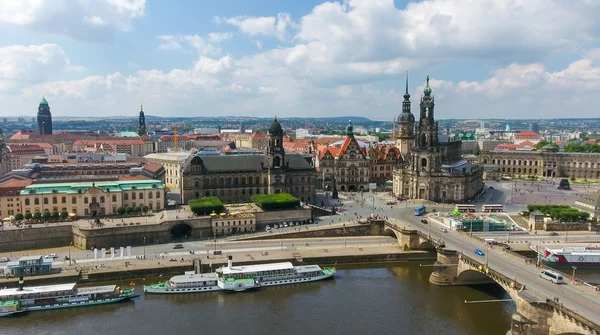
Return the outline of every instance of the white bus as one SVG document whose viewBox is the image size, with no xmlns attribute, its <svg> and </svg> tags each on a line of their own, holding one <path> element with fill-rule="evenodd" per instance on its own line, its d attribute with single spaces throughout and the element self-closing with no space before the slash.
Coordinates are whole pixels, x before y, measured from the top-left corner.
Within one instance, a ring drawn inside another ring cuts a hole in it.
<svg viewBox="0 0 600 335">
<path fill-rule="evenodd" d="M 503 212 L 503 205 L 497 204 L 493 204 L 491 205 L 483 205 L 482 208 L 482 212 L 486 213 L 497 212 Z"/>
<path fill-rule="evenodd" d="M 462 213 L 472 213 L 476 212 L 476 207 L 475 205 L 463 204 L 457 204 L 454 209 Z"/>
<path fill-rule="evenodd" d="M 540 273 L 540 277 L 556 284 L 562 284 L 564 283 L 562 275 L 554 271 L 549 270 L 545 270 L 541 272 Z"/>
</svg>

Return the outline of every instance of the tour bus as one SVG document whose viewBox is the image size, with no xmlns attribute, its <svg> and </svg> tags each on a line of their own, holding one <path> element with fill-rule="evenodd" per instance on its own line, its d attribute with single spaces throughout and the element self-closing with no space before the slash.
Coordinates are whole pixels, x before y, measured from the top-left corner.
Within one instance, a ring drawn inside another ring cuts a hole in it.
<svg viewBox="0 0 600 335">
<path fill-rule="evenodd" d="M 541 272 L 540 273 L 540 277 L 556 284 L 562 284 L 564 283 L 562 275 L 554 271 L 549 270 L 545 270 Z"/>
<path fill-rule="evenodd" d="M 456 210 L 462 213 L 472 213 L 476 212 L 476 207 L 475 205 L 463 204 L 457 204 L 455 207 Z"/>
<path fill-rule="evenodd" d="M 414 209 L 414 215 L 417 216 L 421 216 L 425 214 L 426 212 L 426 207 L 424 206 L 420 206 Z"/>
<path fill-rule="evenodd" d="M 503 205 L 497 204 L 493 204 L 491 205 L 483 205 L 482 208 L 482 212 L 486 213 L 497 212 L 503 212 Z"/>
</svg>

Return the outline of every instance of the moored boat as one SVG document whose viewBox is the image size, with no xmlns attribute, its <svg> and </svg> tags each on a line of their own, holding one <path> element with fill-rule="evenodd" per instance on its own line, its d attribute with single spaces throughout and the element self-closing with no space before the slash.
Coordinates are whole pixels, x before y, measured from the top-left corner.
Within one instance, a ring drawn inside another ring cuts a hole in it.
<svg viewBox="0 0 600 335">
<path fill-rule="evenodd" d="M 556 268 L 570 268 L 574 266 L 581 268 L 600 268 L 600 247 L 564 247 L 562 248 L 545 248 L 541 257 L 542 262 L 547 265 Z"/>
<path fill-rule="evenodd" d="M 145 285 L 144 290 L 145 293 L 154 294 L 179 294 L 218 291 L 222 290 L 217 284 L 217 273 L 211 273 L 197 274 L 193 271 L 184 272 L 184 275 L 173 276 L 169 281 L 161 282 L 157 284 Z"/>
<path fill-rule="evenodd" d="M 9 288 L 0 290 L 0 316 L 6 316 L 23 312 L 98 305 L 119 302 L 132 299 L 140 295 L 135 294 L 134 289 L 121 289 L 115 285 L 111 285 L 87 287 L 78 287 L 75 283 L 29 287 L 25 287 L 23 279 L 21 276 L 18 288 Z"/>
<path fill-rule="evenodd" d="M 232 291 L 239 292 L 263 287 L 303 283 L 317 281 L 331 278 L 335 275 L 336 271 L 335 267 L 323 268 L 317 265 L 309 265 L 295 266 L 288 262 L 262 264 L 242 266 L 233 266 L 232 261 L 232 256 L 228 256 L 228 266 L 217 269 L 218 279 L 218 286 L 225 291 Z"/>
</svg>

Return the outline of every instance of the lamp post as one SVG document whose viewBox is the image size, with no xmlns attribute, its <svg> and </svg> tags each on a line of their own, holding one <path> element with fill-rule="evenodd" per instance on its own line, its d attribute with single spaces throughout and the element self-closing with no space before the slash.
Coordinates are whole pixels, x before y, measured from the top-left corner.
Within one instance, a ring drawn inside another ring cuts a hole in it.
<svg viewBox="0 0 600 335">
<path fill-rule="evenodd" d="M 74 243 L 70 242 L 69 249 L 69 264 L 72 264 L 71 257 L 71 248 L 73 244 Z"/>
<path fill-rule="evenodd" d="M 146 252 L 145 248 L 146 244 L 146 238 L 144 235 L 143 240 L 143 259 L 146 259 Z"/>
<path fill-rule="evenodd" d="M 517 279 L 517 269 L 514 269 L 515 273 L 514 282 L 516 287 Z"/>
<path fill-rule="evenodd" d="M 576 282 L 576 280 L 575 273 L 577 268 L 576 266 L 572 266 L 573 271 L 572 276 L 572 282 Z"/>
<path fill-rule="evenodd" d="M 336 156 L 334 159 L 333 172 L 333 187 L 331 199 L 339 199 L 339 197 L 337 189 L 337 180 L 336 175 L 337 171 L 336 170 L 339 160 L 339 156 Z"/>
<path fill-rule="evenodd" d="M 489 257 L 489 243 L 486 243 L 486 256 L 485 265 L 487 269 L 489 263 L 489 261 L 488 263 Z"/>
</svg>

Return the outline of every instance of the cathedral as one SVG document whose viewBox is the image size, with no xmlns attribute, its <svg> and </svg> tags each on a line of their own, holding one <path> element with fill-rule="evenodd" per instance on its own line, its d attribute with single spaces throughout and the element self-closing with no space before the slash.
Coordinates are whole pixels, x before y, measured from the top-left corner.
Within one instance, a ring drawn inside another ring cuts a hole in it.
<svg viewBox="0 0 600 335">
<path fill-rule="evenodd" d="M 408 75 L 406 81 L 406 89 L 402 106 L 402 111 L 397 120 L 396 146 L 401 156 L 393 172 L 393 192 L 395 196 L 407 199 L 420 199 L 438 202 L 460 203 L 465 202 L 475 197 L 483 189 L 483 168 L 461 159 L 461 143 L 460 139 L 439 134 L 438 124 L 435 120 L 434 115 L 435 100 L 429 82 L 429 74 L 426 83 L 420 103 L 420 111 L 418 122 L 411 111 L 410 95 L 408 91 Z"/>
</svg>

